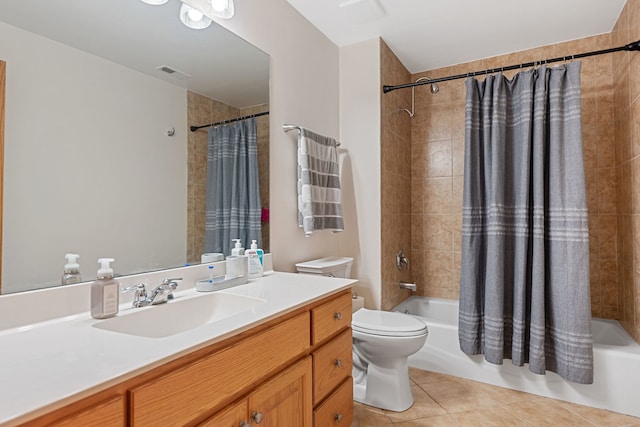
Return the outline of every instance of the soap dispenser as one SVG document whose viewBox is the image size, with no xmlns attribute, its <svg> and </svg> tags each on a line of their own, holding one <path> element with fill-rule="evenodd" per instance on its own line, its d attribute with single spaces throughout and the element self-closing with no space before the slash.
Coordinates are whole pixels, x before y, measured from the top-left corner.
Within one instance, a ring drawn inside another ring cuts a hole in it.
<svg viewBox="0 0 640 427">
<path fill-rule="evenodd" d="M 91 317 L 98 319 L 102 319 L 112 317 L 118 313 L 119 305 L 119 288 L 118 283 L 113 277 L 113 270 L 110 266 L 110 262 L 114 262 L 114 258 L 101 258 L 97 261 L 101 266 L 97 273 L 97 280 L 91 286 Z"/>
<path fill-rule="evenodd" d="M 79 265 L 77 261 L 79 255 L 77 254 L 68 253 L 65 255 L 66 261 L 64 268 L 64 272 L 61 279 L 61 284 L 66 285 L 73 284 L 81 282 L 81 276 L 79 270 Z"/>
<path fill-rule="evenodd" d="M 264 269 L 263 268 L 263 255 L 264 251 L 258 248 L 256 240 L 252 240 L 251 248 L 244 253 L 248 256 L 248 278 L 258 278 L 263 276 Z"/>
<path fill-rule="evenodd" d="M 241 239 L 232 239 L 233 242 L 235 242 L 235 247 L 232 249 L 231 254 L 233 256 L 239 256 L 244 255 L 244 248 L 243 248 L 241 243 Z"/>
</svg>

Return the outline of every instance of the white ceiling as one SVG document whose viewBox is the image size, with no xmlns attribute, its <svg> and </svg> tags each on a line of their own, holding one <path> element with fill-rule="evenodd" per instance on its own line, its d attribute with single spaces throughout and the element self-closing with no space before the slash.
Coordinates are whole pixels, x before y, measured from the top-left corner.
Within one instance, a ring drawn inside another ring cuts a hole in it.
<svg viewBox="0 0 640 427">
<path fill-rule="evenodd" d="M 287 0 L 293 6 L 308 20 L 338 46 L 344 46 L 379 37 L 385 41 L 411 73 L 419 72 L 541 46 L 610 32 L 627 0 L 537 0 L 533 1 L 513 0 Z M 380 17 L 376 9 L 376 1 L 385 11 Z"/>
<path fill-rule="evenodd" d="M 215 24 L 204 30 L 189 29 L 180 22 L 178 14 L 182 2 L 174 0 L 160 6 L 151 6 L 139 0 L 0 0 L 0 21 L 54 40 L 112 61 L 179 86 L 237 107 L 245 107 L 269 103 L 269 56 L 229 31 Z M 180 80 L 154 69 L 162 65 L 166 65 L 192 76 L 185 80 Z"/>
</svg>

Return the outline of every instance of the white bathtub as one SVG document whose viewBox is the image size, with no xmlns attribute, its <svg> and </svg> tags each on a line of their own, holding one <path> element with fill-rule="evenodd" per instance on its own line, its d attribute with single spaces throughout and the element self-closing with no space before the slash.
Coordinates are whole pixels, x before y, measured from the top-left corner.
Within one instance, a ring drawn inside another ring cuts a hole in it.
<svg viewBox="0 0 640 427">
<path fill-rule="evenodd" d="M 549 371 L 546 375 L 537 375 L 530 372 L 528 366 L 520 367 L 515 366 L 507 359 L 503 365 L 494 365 L 485 361 L 482 355 L 468 356 L 459 349 L 457 326 L 458 322 L 458 301 L 420 297 L 410 297 L 393 310 L 421 317 L 428 324 L 429 333 L 426 343 L 422 350 L 409 358 L 409 365 L 417 368 L 461 377 L 544 396 L 636 416 L 640 416 L 640 347 L 627 333 L 616 320 L 593 319 L 592 330 L 594 341 L 594 383 L 590 385 L 577 384 L 566 381 L 556 374 Z"/>
</svg>

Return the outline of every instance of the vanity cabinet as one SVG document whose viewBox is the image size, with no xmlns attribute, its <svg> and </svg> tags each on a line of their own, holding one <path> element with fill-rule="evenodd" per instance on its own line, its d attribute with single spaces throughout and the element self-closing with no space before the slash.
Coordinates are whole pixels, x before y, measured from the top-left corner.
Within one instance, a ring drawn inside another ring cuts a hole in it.
<svg viewBox="0 0 640 427">
<path fill-rule="evenodd" d="M 275 373 L 288 362 L 305 353 L 310 346 L 309 313 L 305 311 L 268 329 L 178 369 L 130 390 L 130 420 L 133 426 L 146 426 L 173 425 L 180 426 L 195 422 L 213 409 L 219 406 L 240 390 L 248 390 L 260 380 Z"/>
<path fill-rule="evenodd" d="M 277 427 L 282 426 L 311 427 L 312 423 L 311 402 L 312 374 L 312 365 L 310 357 L 306 357 L 256 389 L 248 397 L 217 414 L 200 425 L 200 427 L 248 427 L 254 424 Z"/>
<path fill-rule="evenodd" d="M 122 382 L 35 419 L 24 425 L 95 426 L 169 426 L 248 427 L 256 425 L 278 427 L 307 427 L 350 426 L 353 413 L 351 370 L 351 294 L 348 289 L 302 307 L 203 348 L 195 350 Z"/>
<path fill-rule="evenodd" d="M 311 310 L 312 322 L 312 333 L 314 348 L 312 353 L 313 363 L 313 387 L 314 427 L 343 426 L 350 426 L 353 416 L 352 358 L 352 337 L 351 330 L 352 300 L 351 293 L 345 293 Z"/>
</svg>

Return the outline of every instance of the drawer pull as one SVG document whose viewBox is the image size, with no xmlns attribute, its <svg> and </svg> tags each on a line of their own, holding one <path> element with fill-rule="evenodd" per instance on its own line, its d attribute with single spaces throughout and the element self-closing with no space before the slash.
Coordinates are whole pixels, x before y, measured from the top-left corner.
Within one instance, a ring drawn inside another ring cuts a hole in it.
<svg viewBox="0 0 640 427">
<path fill-rule="evenodd" d="M 260 412 L 254 411 L 252 414 L 251 419 L 254 423 L 259 424 L 262 422 L 263 418 L 263 414 Z"/>
<path fill-rule="evenodd" d="M 341 422 L 343 418 L 342 414 L 339 413 L 335 415 L 334 419 L 336 422 L 337 423 L 341 423 Z"/>
<path fill-rule="evenodd" d="M 337 320 L 341 320 L 342 318 L 343 317 L 341 312 L 335 312 L 334 315 L 334 319 Z"/>
<path fill-rule="evenodd" d="M 343 365 L 342 360 L 340 359 L 335 359 L 334 364 L 337 368 L 341 368 Z"/>
</svg>

